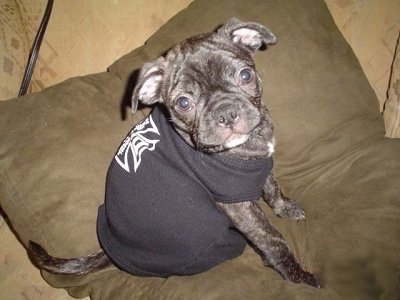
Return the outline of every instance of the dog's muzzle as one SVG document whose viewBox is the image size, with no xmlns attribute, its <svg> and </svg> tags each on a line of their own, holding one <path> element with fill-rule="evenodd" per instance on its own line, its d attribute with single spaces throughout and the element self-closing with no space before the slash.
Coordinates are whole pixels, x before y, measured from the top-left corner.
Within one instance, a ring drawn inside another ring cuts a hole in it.
<svg viewBox="0 0 400 300">
<path fill-rule="evenodd" d="M 221 100 L 213 103 L 206 109 L 199 121 L 197 139 L 197 144 L 205 148 L 221 147 L 225 149 L 230 149 L 239 146 L 247 141 L 252 131 L 259 122 L 260 120 L 260 115 L 258 110 L 250 104 L 235 100 Z"/>
<path fill-rule="evenodd" d="M 230 103 L 222 103 L 215 108 L 212 114 L 212 115 L 214 119 L 218 124 L 218 125 L 231 128 L 235 126 L 235 124 L 239 121 L 240 117 L 239 108 L 234 105 Z"/>
</svg>

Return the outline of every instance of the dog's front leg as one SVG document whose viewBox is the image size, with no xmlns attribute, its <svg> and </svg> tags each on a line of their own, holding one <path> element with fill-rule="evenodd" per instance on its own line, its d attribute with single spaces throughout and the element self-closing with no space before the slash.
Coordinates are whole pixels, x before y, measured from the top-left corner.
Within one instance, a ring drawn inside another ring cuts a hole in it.
<svg viewBox="0 0 400 300">
<path fill-rule="evenodd" d="M 272 267 L 276 270 L 286 279 L 296 283 L 305 283 L 315 287 L 320 287 L 318 280 L 314 275 L 302 269 L 300 265 L 295 258 L 282 235 L 273 227 L 259 206 L 256 201 L 247 201 L 238 203 L 226 204 L 218 203 L 219 208 L 228 215 L 237 229 L 244 234 L 249 241 L 262 252 L 265 264 Z"/>
<path fill-rule="evenodd" d="M 305 213 L 303 209 L 298 202 L 295 201 L 284 196 L 277 181 L 274 176 L 272 172 L 268 175 L 264 188 L 264 198 L 267 203 L 273 210 L 276 215 L 283 218 L 287 218 L 296 220 L 300 220 L 305 218 Z"/>
</svg>

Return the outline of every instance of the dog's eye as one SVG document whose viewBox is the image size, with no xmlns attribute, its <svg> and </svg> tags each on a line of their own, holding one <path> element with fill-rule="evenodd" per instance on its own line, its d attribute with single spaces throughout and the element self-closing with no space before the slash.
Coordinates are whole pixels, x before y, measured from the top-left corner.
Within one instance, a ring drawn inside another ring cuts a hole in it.
<svg viewBox="0 0 400 300">
<path fill-rule="evenodd" d="M 250 69 L 242 69 L 244 70 L 240 71 L 239 76 L 241 82 L 244 83 L 249 83 L 252 79 L 252 73 Z"/>
<path fill-rule="evenodd" d="M 191 100 L 189 98 L 185 96 L 182 96 L 177 99 L 176 104 L 179 110 L 180 109 L 182 111 L 189 111 L 193 108 L 193 104 Z"/>
</svg>

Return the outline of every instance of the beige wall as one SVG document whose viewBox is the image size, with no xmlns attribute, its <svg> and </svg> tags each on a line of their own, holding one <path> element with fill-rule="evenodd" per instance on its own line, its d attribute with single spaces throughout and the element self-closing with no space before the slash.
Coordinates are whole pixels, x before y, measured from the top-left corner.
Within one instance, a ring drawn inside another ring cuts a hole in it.
<svg viewBox="0 0 400 300">
<path fill-rule="evenodd" d="M 187 6 L 192 0 L 68 0 L 66 1 L 54 1 L 53 11 L 47 29 L 31 84 L 30 91 L 37 91 L 66 79 L 70 77 L 103 71 L 114 61 L 131 50 L 143 44 L 148 37 L 177 12 Z M 0 72 L 2 78 L 0 82 L 0 99 L 12 98 L 17 95 L 32 42 L 46 6 L 47 0 L 0 0 L 0 33 L 0 58 L 3 63 Z"/>
<path fill-rule="evenodd" d="M 400 28 L 400 0 L 325 0 L 334 18 L 337 25 L 353 49 L 360 62 L 367 77 L 374 89 L 378 97 L 380 109 L 382 111 L 387 95 L 392 64 Z"/>
<path fill-rule="evenodd" d="M 187 6 L 192 0 L 69 0 L 67 1 L 55 1 L 52 14 L 41 50 L 31 85 L 30 91 L 38 91 L 70 77 L 103 71 L 116 59 L 140 45 L 165 22 L 177 12 Z M 400 0 L 325 0 L 338 26 L 356 54 L 379 99 L 379 106 L 381 110 L 386 99 L 392 61 L 400 26 Z M 32 41 L 46 5 L 47 0 L 0 0 L 0 23 L 3 36 L 0 35 L 0 58 L 3 62 L 2 77 L 0 84 L 0 99 L 7 99 L 17 95 Z"/>
</svg>

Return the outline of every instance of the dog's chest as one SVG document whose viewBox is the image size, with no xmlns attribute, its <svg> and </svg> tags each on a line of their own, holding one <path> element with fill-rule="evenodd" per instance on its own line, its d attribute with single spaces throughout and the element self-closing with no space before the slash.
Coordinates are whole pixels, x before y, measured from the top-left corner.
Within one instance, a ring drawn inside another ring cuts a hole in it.
<svg viewBox="0 0 400 300">
<path fill-rule="evenodd" d="M 226 203 L 257 200 L 261 195 L 264 183 L 272 164 L 271 159 L 256 161 L 233 160 L 214 155 L 208 155 L 192 149 L 173 129 L 162 112 L 157 107 L 150 116 L 131 131 L 121 145 L 113 160 L 107 175 L 106 198 L 104 212 L 99 215 L 100 228 L 99 237 L 104 249 L 108 239 L 116 243 L 135 245 L 122 252 L 133 252 L 124 259 L 135 259 L 134 265 L 143 264 L 132 257 L 141 257 L 136 252 L 140 249 L 147 249 L 151 254 L 152 249 L 157 249 L 153 260 L 163 253 L 165 261 L 173 260 L 174 255 L 187 257 L 185 264 L 190 265 L 202 249 L 219 248 L 211 261 L 204 260 L 200 268 L 217 263 L 213 259 L 220 261 L 240 252 L 245 243 L 242 236 L 231 230 L 230 220 L 216 208 L 215 201 Z M 228 245 L 232 248 L 228 254 L 220 250 Z M 120 251 L 114 246 L 109 252 Z M 117 256 L 125 256 L 120 252 Z M 177 273 L 175 265 L 173 273 Z M 113 258 L 112 253 L 107 254 Z"/>
<path fill-rule="evenodd" d="M 210 194 L 214 201 L 225 202 L 238 202 L 258 199 L 261 195 L 261 191 L 268 175 L 272 168 L 272 159 L 248 160 L 230 158 L 216 154 L 207 154 L 196 150 L 186 143 L 173 128 L 162 110 L 156 107 L 151 115 L 135 126 L 124 140 L 116 154 L 109 170 L 108 180 L 120 182 L 126 184 L 127 189 L 137 189 L 144 185 L 163 188 L 165 196 L 173 190 L 179 190 L 182 198 L 191 197 L 191 189 L 203 189 Z M 189 185 L 194 187 L 189 189 Z"/>
</svg>

